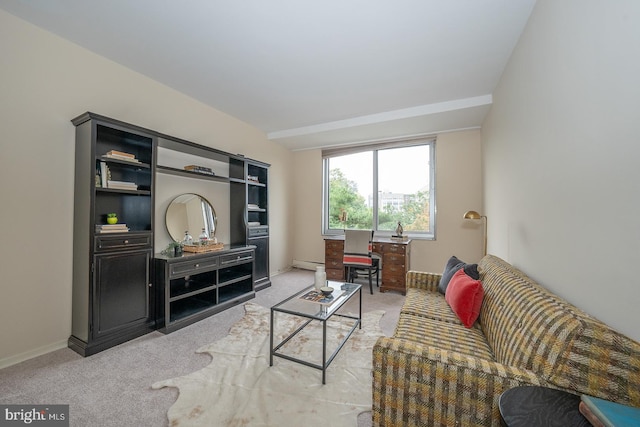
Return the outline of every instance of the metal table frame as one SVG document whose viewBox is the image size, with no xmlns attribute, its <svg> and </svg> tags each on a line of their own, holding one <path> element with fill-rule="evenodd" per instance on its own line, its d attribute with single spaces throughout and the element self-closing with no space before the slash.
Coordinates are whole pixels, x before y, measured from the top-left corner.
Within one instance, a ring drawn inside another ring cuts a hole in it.
<svg viewBox="0 0 640 427">
<path fill-rule="evenodd" d="M 338 285 L 348 285 L 358 287 L 351 294 L 341 300 L 339 299 L 333 304 L 326 306 L 317 303 L 305 302 L 307 304 L 316 304 L 320 310 L 315 314 L 303 313 L 299 311 L 282 308 L 281 306 L 311 290 L 313 286 L 295 294 L 290 297 L 271 307 L 270 314 L 270 366 L 273 366 L 273 357 L 276 356 L 314 368 L 322 371 L 322 384 L 326 384 L 326 371 L 329 366 L 356 328 L 361 329 L 362 310 L 362 285 L 350 283 L 345 284 L 336 282 L 329 282 L 329 284 Z M 277 351 L 293 338 L 314 320 L 322 321 L 322 364 L 316 364 L 287 355 Z M 354 324 L 348 333 L 329 357 L 327 359 L 327 322 L 333 315 L 354 320 Z M 274 347 L 274 317 L 276 312 L 286 313 L 292 315 L 307 318 L 305 322 Z M 340 308 L 356 294 L 358 292 L 359 302 L 358 317 L 337 313 Z"/>
</svg>

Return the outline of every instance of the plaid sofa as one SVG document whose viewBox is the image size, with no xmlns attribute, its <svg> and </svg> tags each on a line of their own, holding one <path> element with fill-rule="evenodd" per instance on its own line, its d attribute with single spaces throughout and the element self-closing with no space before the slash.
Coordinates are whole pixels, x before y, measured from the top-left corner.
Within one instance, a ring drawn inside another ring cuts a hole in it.
<svg viewBox="0 0 640 427">
<path fill-rule="evenodd" d="M 407 273 L 407 293 L 394 336 L 379 338 L 373 349 L 373 426 L 500 426 L 498 399 L 503 390 L 522 385 L 540 385 L 594 396 L 640 407 L 640 344 L 618 333 L 537 284 L 523 273 L 499 258 L 489 255 L 480 260 L 479 269 L 484 290 L 484 298 L 479 319 L 470 330 L 464 327 L 437 290 L 441 275 L 414 271 Z"/>
</svg>

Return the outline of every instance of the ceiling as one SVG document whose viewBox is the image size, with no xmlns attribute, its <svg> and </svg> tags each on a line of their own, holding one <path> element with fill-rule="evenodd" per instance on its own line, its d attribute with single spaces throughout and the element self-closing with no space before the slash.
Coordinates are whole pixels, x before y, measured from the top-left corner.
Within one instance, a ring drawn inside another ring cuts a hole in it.
<svg viewBox="0 0 640 427">
<path fill-rule="evenodd" d="M 533 8 L 536 0 L 329 0 L 315 1 L 293 0 L 45 0 L 0 0 L 0 7 L 8 12 L 259 128 L 271 139 L 293 150 L 305 149 L 420 135 L 480 126 L 492 102 L 492 93 Z"/>
</svg>

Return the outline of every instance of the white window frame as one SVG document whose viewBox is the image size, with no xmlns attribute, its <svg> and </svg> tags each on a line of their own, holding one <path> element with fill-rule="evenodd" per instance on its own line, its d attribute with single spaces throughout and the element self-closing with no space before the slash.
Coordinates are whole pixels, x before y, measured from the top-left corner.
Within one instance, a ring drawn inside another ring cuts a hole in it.
<svg viewBox="0 0 640 427">
<path fill-rule="evenodd" d="M 387 230 L 377 230 L 378 218 L 378 151 L 391 148 L 401 148 L 422 145 L 430 145 L 429 156 L 429 220 L 430 230 L 420 231 L 405 231 L 404 234 L 414 239 L 435 240 L 436 236 L 436 187 L 435 183 L 436 171 L 435 156 L 436 150 L 436 137 L 428 137 L 424 138 L 380 143 L 326 149 L 322 151 L 323 165 L 322 217 L 322 235 L 343 235 L 343 229 L 329 229 L 329 176 L 329 158 L 369 151 L 373 152 L 373 223 L 375 235 L 379 237 L 389 237 L 395 232 Z"/>
</svg>

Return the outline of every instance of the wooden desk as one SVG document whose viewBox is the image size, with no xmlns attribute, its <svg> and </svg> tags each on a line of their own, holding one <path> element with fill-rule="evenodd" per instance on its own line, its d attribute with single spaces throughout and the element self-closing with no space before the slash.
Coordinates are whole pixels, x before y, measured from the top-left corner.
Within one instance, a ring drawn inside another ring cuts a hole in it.
<svg viewBox="0 0 640 427">
<path fill-rule="evenodd" d="M 381 256 L 382 260 L 382 271 L 380 287 L 380 291 L 384 292 L 392 290 L 401 292 L 402 294 L 406 294 L 406 273 L 409 271 L 411 239 L 404 241 L 397 241 L 389 239 L 379 238 L 374 238 L 373 245 L 373 252 Z M 325 270 L 327 274 L 327 279 L 332 280 L 341 281 L 345 281 L 345 269 L 343 264 L 344 246 L 344 236 L 325 237 Z"/>
</svg>

